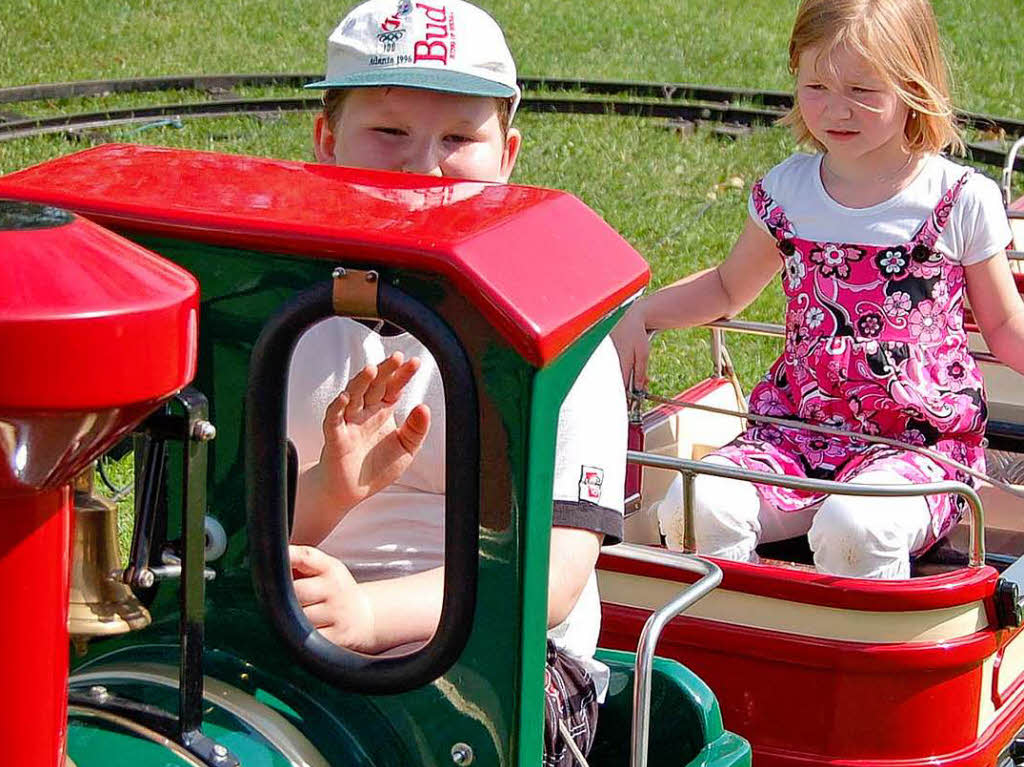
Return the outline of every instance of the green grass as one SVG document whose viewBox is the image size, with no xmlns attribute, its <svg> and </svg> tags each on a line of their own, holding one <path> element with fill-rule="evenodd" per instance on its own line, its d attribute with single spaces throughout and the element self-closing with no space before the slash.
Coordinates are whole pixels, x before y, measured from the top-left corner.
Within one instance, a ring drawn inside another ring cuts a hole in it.
<svg viewBox="0 0 1024 767">
<path fill-rule="evenodd" d="M 127 563 L 134 521 L 134 492 L 132 487 L 134 479 L 134 463 L 132 454 L 128 453 L 118 460 L 108 457 L 102 458 L 104 471 L 117 492 L 108 487 L 97 472 L 94 483 L 94 492 L 109 499 L 113 499 L 118 509 L 117 526 L 117 536 L 120 549 L 122 566 Z"/>
<path fill-rule="evenodd" d="M 103 0 L 5 0 L 0 22 L 0 85 L 97 78 L 189 73 L 315 71 L 323 67 L 323 41 L 348 7 L 347 3 L 267 0 Z M 621 0 L 615 3 L 574 3 L 561 0 L 480 0 L 504 27 L 522 74 L 718 83 L 722 85 L 788 89 L 785 55 L 786 44 L 796 2 L 773 0 Z M 1019 110 L 1024 82 L 1019 46 L 1019 16 L 1005 0 L 936 0 L 935 7 L 958 84 L 959 100 L 965 108 L 1004 114 Z"/>
<path fill-rule="evenodd" d="M 597 211 L 651 262 L 654 288 L 723 258 L 742 225 L 750 183 L 794 149 L 785 130 L 769 129 L 731 141 L 703 131 L 681 137 L 659 121 L 610 117 L 523 114 L 516 119 L 526 138 L 514 182 L 569 189 Z M 0 86 L 83 79 L 237 72 L 318 72 L 322 69 L 324 40 L 348 6 L 321 2 L 285 3 L 278 0 L 130 0 L 5 0 L 0 22 Z M 480 0 L 504 27 L 522 75 L 690 82 L 749 88 L 789 89 L 785 45 L 796 3 L 773 0 L 629 0 L 601 4 L 530 0 Z M 1024 118 L 1024 58 L 1019 52 L 1020 25 L 1003 0 L 936 0 L 935 5 L 953 72 L 957 103 L 967 110 Z M 304 160 L 310 160 L 310 115 L 184 121 L 181 127 L 113 128 L 92 139 L 140 142 Z M 653 389 L 665 395 L 706 376 L 710 368 L 707 332 L 668 333 L 656 340 Z M 29 115 L 92 111 L 100 108 L 197 100 L 207 94 L 179 92 L 0 106 Z M 74 141 L 56 136 L 0 144 L 0 174 L 90 145 L 89 139 Z M 764 371 L 777 352 L 777 344 L 763 339 L 729 339 L 744 385 L 748 386 Z M 746 319 L 781 321 L 782 293 L 773 285 L 743 314 Z M 246 90 L 242 95 L 278 95 L 287 89 Z M 734 178 L 743 180 L 739 189 L 725 183 Z"/>
</svg>

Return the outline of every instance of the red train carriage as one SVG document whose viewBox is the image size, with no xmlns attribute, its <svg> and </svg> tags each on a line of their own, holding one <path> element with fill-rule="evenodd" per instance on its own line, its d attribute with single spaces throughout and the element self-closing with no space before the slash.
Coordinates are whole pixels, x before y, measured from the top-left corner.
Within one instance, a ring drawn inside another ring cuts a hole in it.
<svg viewBox="0 0 1024 767">
<path fill-rule="evenodd" d="M 760 565 L 715 560 L 723 570 L 723 586 L 667 627 L 659 652 L 687 663 L 708 681 L 722 701 L 726 724 L 752 741 L 756 766 L 791 767 L 826 764 L 846 767 L 939 765 L 959 767 L 1024 764 L 1024 741 L 1016 741 L 1024 727 L 1024 637 L 1021 633 L 1021 595 L 1024 589 L 1024 499 L 994 486 L 980 487 L 984 512 L 961 524 L 944 547 L 915 565 L 912 580 L 881 582 L 820 575 L 810 565 L 805 541 L 763 547 Z M 634 411 L 633 447 L 659 456 L 634 456 L 638 462 L 671 464 L 669 469 L 631 467 L 632 512 L 627 521 L 627 540 L 654 546 L 661 545 L 655 506 L 679 471 L 708 470 L 692 462 L 739 433 L 742 419 L 690 405 L 742 412 L 745 402 L 724 350 L 723 330 L 782 336 L 782 328 L 749 322 L 722 322 L 712 329 L 715 372 L 710 378 L 641 415 Z M 604 612 L 602 644 L 629 649 L 651 606 L 686 579 L 656 566 L 640 566 L 620 560 L 608 549 L 598 564 Z M 1024 481 L 1024 386 L 1019 375 L 997 364 L 975 330 L 971 341 L 985 374 L 990 406 L 988 463 L 990 474 L 1009 483 Z M 1010 202 L 1009 172 L 1022 139 L 1008 155 L 1003 185 L 1017 249 L 1024 245 L 1024 198 Z M 1011 252 L 1012 265 L 1019 264 L 1020 253 Z M 1018 285 L 1024 289 L 1024 275 L 1017 273 Z"/>
</svg>

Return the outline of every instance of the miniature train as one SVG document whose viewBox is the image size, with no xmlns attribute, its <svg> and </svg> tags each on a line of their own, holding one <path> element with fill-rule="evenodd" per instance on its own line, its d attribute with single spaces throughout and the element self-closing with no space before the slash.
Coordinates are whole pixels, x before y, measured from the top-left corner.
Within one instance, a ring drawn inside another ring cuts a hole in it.
<svg viewBox="0 0 1024 767">
<path fill-rule="evenodd" d="M 33 619 L 6 633 L 0 690 L 9 707 L 0 733 L 5 763 L 28 767 L 150 765 L 537 765 L 540 761 L 554 434 L 559 404 L 593 349 L 648 279 L 647 264 L 593 212 L 565 193 L 176 150 L 107 144 L 0 178 L 0 240 L 7 264 L 9 303 L 0 325 L 4 358 L 23 368 L 0 385 L 0 452 L 14 481 L 0 485 L 2 581 Z M 315 632 L 296 605 L 286 553 L 291 475 L 282 398 L 290 350 L 306 325 L 335 313 L 334 293 L 356 293 L 347 313 L 380 316 L 413 331 L 435 353 L 445 377 L 447 473 L 444 609 L 434 639 L 408 655 L 372 657 L 344 651 Z M 749 745 L 723 727 L 718 705 L 709 688 L 680 664 L 652 656 L 659 626 L 652 627 L 644 653 L 601 651 L 613 674 L 590 763 L 597 765 L 748 765 Z M 83 520 L 103 516 L 103 503 L 89 494 L 89 460 L 134 428 L 137 519 L 126 568 L 102 553 L 110 531 L 88 535 Z M 699 588 L 683 588 L 659 614 L 662 622 L 715 585 L 718 568 L 695 558 L 662 551 L 656 561 L 701 575 Z M 97 599 L 75 602 L 75 651 L 66 674 L 68 580 L 73 565 Z M 37 519 L 56 529 L 44 542 L 31 535 Z M 63 251 L 59 242 L 70 230 L 86 232 Z M 539 273 L 558 302 L 535 290 Z M 69 563 L 72 514 L 78 545 Z"/>
<path fill-rule="evenodd" d="M 568 194 L 519 187 L 464 183 L 188 151 L 107 145 L 0 178 L 0 197 L 70 209 L 181 266 L 199 280 L 198 366 L 191 386 L 138 427 L 138 528 L 152 537 L 132 550 L 124 577 L 153 618 L 145 629 L 88 641 L 84 655 L 71 658 L 68 754 L 78 764 L 537 764 L 540 752 L 540 703 L 523 691 L 540 688 L 554 412 L 584 361 L 648 278 L 646 264 L 614 233 Z M 627 545 L 605 548 L 598 565 L 603 607 L 602 656 L 614 671 L 611 696 L 603 709 L 592 764 L 737 765 L 761 765 L 997 765 L 1017 764 L 1024 752 L 1016 740 L 1024 725 L 1021 532 L 1014 499 L 983 491 L 988 516 L 975 515 L 949 561 L 919 564 L 917 578 L 887 583 L 821 576 L 801 564 L 799 545 L 761 564 L 705 562 L 663 549 L 651 511 L 675 473 L 699 471 L 692 461 L 738 432 L 742 418 L 662 405 L 635 418 L 632 488 L 636 493 L 626 519 Z M 388 295 L 381 305 L 417 328 L 422 306 L 444 326 L 433 343 L 465 350 L 449 400 L 449 486 L 480 502 L 459 507 L 449 492 L 447 613 L 434 641 L 412 656 L 372 660 L 339 651 L 303 625 L 290 592 L 284 554 L 290 480 L 279 393 L 291 343 L 312 318 L 331 312 L 337 267 L 374 270 Z M 680 401 L 742 410 L 743 399 L 715 328 L 715 375 L 675 398 Z M 1011 457 L 1024 451 L 1024 430 L 1010 377 L 991 445 Z M 156 352 L 142 347 L 116 374 L 128 378 Z M 196 554 L 197 530 L 222 544 Z M 209 420 L 218 431 L 212 443 L 194 437 Z M 53 755 L 53 733 L 32 753 Z"/>
</svg>

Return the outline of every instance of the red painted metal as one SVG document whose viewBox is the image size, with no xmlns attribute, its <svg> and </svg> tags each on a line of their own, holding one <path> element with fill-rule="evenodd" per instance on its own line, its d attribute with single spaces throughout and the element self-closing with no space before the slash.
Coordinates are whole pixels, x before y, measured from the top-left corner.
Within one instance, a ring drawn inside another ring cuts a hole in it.
<svg viewBox="0 0 1024 767">
<path fill-rule="evenodd" d="M 69 660 L 67 627 L 69 598 L 71 506 L 68 485 L 47 492 L 13 496 L 0 496 L 0 601 L 5 615 L 0 636 L 0 700 L 4 701 L 0 724 L 3 764 L 37 767 L 56 767 L 63 764 L 66 732 L 67 678 Z"/>
<path fill-rule="evenodd" d="M 71 209 L 116 230 L 170 237 L 188 231 L 190 239 L 263 251 L 319 256 L 330 261 L 434 270 L 451 280 L 531 363 L 542 366 L 554 358 L 578 336 L 645 286 L 650 268 L 632 247 L 576 198 L 561 192 L 510 185 L 464 182 L 410 175 L 153 147 L 103 145 L 0 178 L 0 195 L 48 203 Z"/>
<path fill-rule="evenodd" d="M 3 255 L 3 309 L 0 315 L 0 354 L 6 374 L 0 376 L 0 412 L 92 411 L 141 404 L 150 409 L 157 399 L 175 391 L 194 376 L 197 337 L 198 283 L 187 271 L 86 220 L 75 217 L 66 225 L 44 228 L 0 230 L 0 251 Z"/>
<path fill-rule="evenodd" d="M 186 271 L 91 223 L 58 210 L 0 201 L 0 244 L 4 273 L 4 304 L 0 319 L 0 354 L 6 375 L 0 376 L 0 419 L 6 439 L 0 440 L 0 601 L 6 616 L 0 636 L 0 700 L 4 700 L 0 734 L 5 764 L 33 767 L 63 767 L 66 732 L 71 508 L 70 479 L 163 399 L 182 388 L 194 376 L 197 339 L 198 284 Z"/>
<path fill-rule="evenodd" d="M 708 683 L 721 703 L 725 727 L 751 740 L 757 765 L 788 767 L 811 765 L 898 767 L 933 765 L 993 765 L 998 752 L 1024 723 L 1024 710 L 1019 699 L 1006 709 L 980 739 L 976 731 L 984 660 L 996 651 L 996 632 L 986 631 L 944 643 L 873 644 L 821 639 L 704 620 L 683 618 L 672 621 L 662 635 L 657 654 L 680 660 Z M 605 603 L 600 645 L 618 649 L 635 650 L 636 638 L 650 611 Z"/>
<path fill-rule="evenodd" d="M 676 414 L 678 410 L 662 403 L 643 413 L 642 422 L 638 423 L 630 422 L 627 435 L 627 445 L 629 450 L 645 451 L 645 435 L 647 430 L 664 419 Z M 729 379 L 713 377 L 702 381 L 674 397 L 672 401 L 687 402 L 697 402 L 723 385 L 730 385 Z M 625 483 L 625 497 L 628 498 L 633 495 L 640 493 L 642 480 L 642 467 L 637 464 L 628 464 L 626 468 Z"/>
<path fill-rule="evenodd" d="M 966 568 L 939 575 L 917 578 L 907 581 L 886 581 L 835 577 L 814 572 L 768 565 L 728 561 L 708 557 L 722 568 L 723 574 L 721 588 L 750 594 L 827 607 L 883 612 L 902 612 L 916 610 L 938 609 L 991 599 L 999 573 L 992 567 Z M 600 556 L 598 569 L 628 573 L 671 581 L 693 582 L 698 576 L 659 565 L 632 562 L 609 556 Z"/>
</svg>

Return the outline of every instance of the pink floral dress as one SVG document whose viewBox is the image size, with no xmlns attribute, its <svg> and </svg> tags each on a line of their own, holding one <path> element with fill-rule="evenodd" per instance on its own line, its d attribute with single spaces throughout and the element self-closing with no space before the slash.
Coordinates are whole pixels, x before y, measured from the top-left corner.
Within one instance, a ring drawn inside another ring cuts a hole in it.
<svg viewBox="0 0 1024 767">
<path fill-rule="evenodd" d="M 800 239 L 785 214 L 757 181 L 752 192 L 755 209 L 775 239 L 785 267 L 781 278 L 788 301 L 784 352 L 750 394 L 750 409 L 753 413 L 806 421 L 870 435 L 880 435 L 929 448 L 983 472 L 983 441 L 987 411 L 981 375 L 968 351 L 967 335 L 963 326 L 964 268 L 934 248 L 969 175 L 970 169 L 945 194 L 909 243 L 884 247 Z M 745 433 L 717 453 L 745 468 L 789 475 L 846 481 L 868 471 L 892 471 L 914 483 L 948 480 L 971 481 L 966 473 L 915 452 L 788 427 L 752 424 Z M 933 521 L 925 548 L 943 536 L 963 512 L 960 498 L 938 495 L 926 497 Z M 823 494 L 758 485 L 760 496 L 781 511 L 799 511 L 823 500 Z"/>
</svg>

